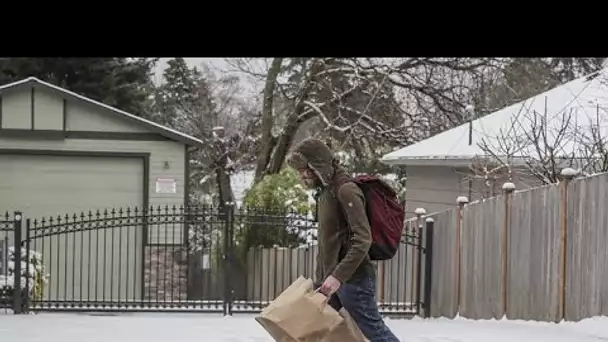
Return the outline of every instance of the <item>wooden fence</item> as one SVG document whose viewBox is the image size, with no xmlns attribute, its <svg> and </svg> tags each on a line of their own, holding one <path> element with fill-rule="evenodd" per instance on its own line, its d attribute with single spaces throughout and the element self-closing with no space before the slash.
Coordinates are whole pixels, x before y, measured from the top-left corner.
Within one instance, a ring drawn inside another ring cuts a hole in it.
<svg viewBox="0 0 608 342">
<path fill-rule="evenodd" d="M 431 316 L 453 318 L 458 315 L 474 319 L 502 318 L 545 321 L 576 320 L 599 315 L 608 315 L 608 173 L 571 180 L 566 178 L 562 183 L 519 191 L 507 187 L 502 195 L 472 203 L 463 203 L 449 210 L 424 216 L 434 220 L 431 301 Z M 247 296 L 251 300 L 270 301 L 300 275 L 312 277 L 315 265 L 316 245 L 292 249 L 272 249 L 256 248 L 249 250 Z M 395 258 L 378 264 L 378 296 L 381 303 L 413 303 L 415 294 L 415 270 L 412 262 L 416 248 L 404 244 Z M 411 229 L 416 220 L 406 222 L 406 229 Z M 424 272 L 424 261 L 419 272 Z M 424 288 L 424 276 L 420 285 Z"/>
<path fill-rule="evenodd" d="M 300 276 L 314 278 L 314 272 L 316 265 L 316 257 L 318 250 L 317 245 L 309 245 L 296 248 L 265 248 L 261 247 L 249 249 L 247 259 L 247 300 L 266 302 L 271 301 L 275 298 L 294 281 Z M 390 260 L 377 263 L 377 294 L 380 303 L 395 309 L 412 305 L 416 302 L 417 288 L 417 271 L 421 274 L 421 289 L 424 285 L 424 255 L 423 253 L 419 271 L 417 266 L 418 249 L 409 243 L 402 243 L 396 255 Z M 406 234 L 411 233 L 418 221 L 414 218 L 406 221 L 404 232 Z"/>
<path fill-rule="evenodd" d="M 432 267 L 431 316 L 452 318 L 458 315 L 474 319 L 502 318 L 547 321 L 574 321 L 598 315 L 608 315 L 608 173 L 571 180 L 566 177 L 562 183 L 521 191 L 514 191 L 508 186 L 503 195 L 473 203 L 465 204 L 448 211 L 429 215 L 435 220 L 433 262 Z"/>
</svg>

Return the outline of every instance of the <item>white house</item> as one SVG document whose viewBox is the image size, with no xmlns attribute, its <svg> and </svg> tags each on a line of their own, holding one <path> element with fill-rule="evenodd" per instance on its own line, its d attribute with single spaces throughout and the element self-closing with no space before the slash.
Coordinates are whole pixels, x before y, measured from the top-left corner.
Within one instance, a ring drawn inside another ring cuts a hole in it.
<svg viewBox="0 0 608 342">
<path fill-rule="evenodd" d="M 534 175 L 529 162 L 549 159 L 552 149 L 555 156 L 551 159 L 560 161 L 560 167 L 569 166 L 585 169 L 591 155 L 597 155 L 597 151 L 588 148 L 602 136 L 605 140 L 608 133 L 608 68 L 607 68 L 564 84 L 538 95 L 462 125 L 448 130 L 419 142 L 392 152 L 383 157 L 383 162 L 392 165 L 402 165 L 407 167 L 407 207 L 409 216 L 418 207 L 424 207 L 429 212 L 439 211 L 456 205 L 457 196 L 467 196 L 472 201 L 486 195 L 493 195 L 500 191 L 502 184 L 511 177 L 518 189 L 543 184 L 538 174 Z M 470 166 L 475 166 L 475 176 L 471 177 Z M 485 173 L 484 168 L 495 171 Z"/>
</svg>

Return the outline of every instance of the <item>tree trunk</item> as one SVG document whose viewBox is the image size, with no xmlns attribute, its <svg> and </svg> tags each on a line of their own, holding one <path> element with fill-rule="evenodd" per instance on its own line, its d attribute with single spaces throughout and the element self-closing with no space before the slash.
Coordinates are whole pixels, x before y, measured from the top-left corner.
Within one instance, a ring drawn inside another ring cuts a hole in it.
<svg viewBox="0 0 608 342">
<path fill-rule="evenodd" d="M 219 129 L 214 132 L 218 137 L 213 142 L 216 154 L 215 161 L 216 183 L 217 183 L 219 199 L 219 210 L 224 210 L 226 203 L 230 203 L 234 202 L 234 195 L 231 187 L 230 176 L 228 170 L 228 163 L 230 152 L 225 139 L 225 133 L 223 129 Z"/>
<path fill-rule="evenodd" d="M 310 68 L 304 75 L 308 74 L 308 78 L 300 92 L 299 98 L 294 101 L 294 111 L 289 116 L 283 129 L 281 134 L 276 141 L 276 145 L 268 144 L 268 150 L 262 149 L 262 152 L 269 152 L 268 157 L 264 153 L 264 158 L 269 158 L 266 162 L 264 169 L 259 169 L 262 164 L 258 158 L 258 167 L 256 170 L 256 176 L 259 172 L 259 180 L 265 174 L 276 174 L 280 171 L 290 147 L 299 128 L 302 124 L 317 115 L 314 111 L 310 111 L 306 114 L 307 107 L 304 103 L 308 98 L 315 85 L 316 74 L 322 70 L 323 64 L 320 59 L 312 60 Z M 278 69 L 275 75 L 269 71 L 266 87 L 272 76 L 275 81 L 278 75 Z M 271 72 L 274 67 L 280 68 L 280 64 L 275 65 L 276 58 L 271 68 Z M 264 104 L 269 99 L 265 97 Z M 269 137 L 267 141 L 272 141 Z M 266 116 L 266 107 L 264 114 Z"/>
<path fill-rule="evenodd" d="M 231 187 L 230 178 L 224 167 L 216 167 L 216 180 L 218 187 L 219 197 L 220 203 L 219 207 L 222 211 L 227 203 L 231 203 L 234 202 L 233 192 Z"/>
<path fill-rule="evenodd" d="M 203 262 L 204 250 L 200 250 L 189 254 L 188 259 L 188 281 L 187 300 L 203 300 L 204 293 L 203 291 L 205 284 L 204 285 L 203 268 Z"/>
<path fill-rule="evenodd" d="M 257 183 L 263 176 L 265 174 L 266 168 L 271 157 L 273 148 L 272 139 L 272 130 L 274 123 L 274 115 L 273 111 L 274 97 L 274 93 L 276 85 L 276 81 L 281 69 L 283 58 L 274 58 L 268 73 L 263 95 L 262 130 L 260 149 L 256 167 L 254 183 Z"/>
<path fill-rule="evenodd" d="M 307 107 L 304 103 L 308 98 L 315 85 L 316 74 L 322 70 L 323 65 L 318 58 L 312 62 L 309 72 L 309 78 L 301 91 L 300 98 L 296 101 L 294 106 L 295 108 L 294 112 L 288 117 L 286 125 L 278 139 L 269 165 L 266 170 L 267 174 L 274 174 L 279 173 L 296 134 L 301 125 L 316 115 L 316 113 L 312 112 L 307 115 L 302 114 L 306 111 Z"/>
<path fill-rule="evenodd" d="M 287 154 L 295 136 L 300 125 L 298 122 L 293 124 L 289 124 L 284 128 L 283 132 L 279 137 L 276 144 L 272 158 L 268 167 L 266 171 L 267 174 L 275 174 L 279 173 L 284 162 Z"/>
</svg>

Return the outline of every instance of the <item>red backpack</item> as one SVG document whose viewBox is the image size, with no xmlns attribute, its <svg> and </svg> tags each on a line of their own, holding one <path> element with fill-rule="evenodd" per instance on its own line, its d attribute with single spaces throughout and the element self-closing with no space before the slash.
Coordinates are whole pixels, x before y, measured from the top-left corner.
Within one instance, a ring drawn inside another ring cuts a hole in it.
<svg viewBox="0 0 608 342">
<path fill-rule="evenodd" d="M 405 215 L 405 209 L 401 204 L 394 189 L 382 179 L 372 175 L 359 175 L 353 179 L 349 178 L 338 183 L 337 189 L 349 181 L 353 181 L 362 191 L 366 200 L 366 211 L 370 224 L 372 236 L 372 244 L 368 253 L 371 260 L 388 260 L 393 258 L 398 250 L 401 240 L 404 227 Z"/>
</svg>

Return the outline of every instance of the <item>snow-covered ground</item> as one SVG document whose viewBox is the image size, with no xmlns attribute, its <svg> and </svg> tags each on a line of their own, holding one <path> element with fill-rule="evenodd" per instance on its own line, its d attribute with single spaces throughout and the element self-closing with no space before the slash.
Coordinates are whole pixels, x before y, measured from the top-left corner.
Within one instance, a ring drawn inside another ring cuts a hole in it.
<svg viewBox="0 0 608 342">
<path fill-rule="evenodd" d="M 23 316 L 5 315 L 0 312 L 0 340 L 15 342 L 43 341 L 48 342 L 85 341 L 94 342 L 158 342 L 162 341 L 197 342 L 272 342 L 272 340 L 253 318 L 253 315 L 239 315 L 230 317 L 208 314 L 122 314 L 118 316 L 94 316 L 83 314 L 44 314 Z M 516 321 L 475 321 L 463 319 L 435 319 L 425 320 L 416 318 L 411 320 L 387 320 L 388 324 L 403 342 L 544 342 L 587 342 L 608 340 L 608 318 L 595 318 L 576 323 L 563 323 L 559 324 Z"/>
</svg>

